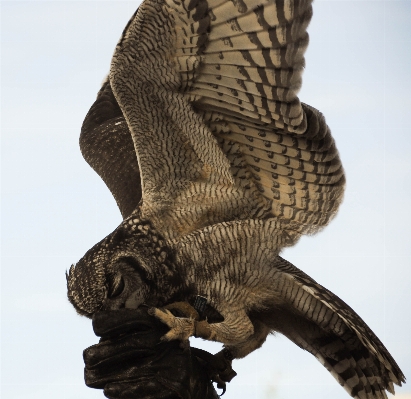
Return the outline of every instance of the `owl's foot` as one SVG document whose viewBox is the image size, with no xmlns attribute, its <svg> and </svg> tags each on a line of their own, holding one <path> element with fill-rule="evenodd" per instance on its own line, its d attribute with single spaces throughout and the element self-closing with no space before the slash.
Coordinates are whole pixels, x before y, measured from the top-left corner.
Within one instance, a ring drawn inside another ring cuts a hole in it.
<svg viewBox="0 0 411 399">
<path fill-rule="evenodd" d="M 200 337 L 209 340 L 216 340 L 216 334 L 212 329 L 206 320 L 198 321 L 199 317 L 197 311 L 187 303 L 181 302 L 176 302 L 161 309 L 152 307 L 148 311 L 149 314 L 155 317 L 168 326 L 171 329 L 161 339 L 161 341 L 179 340 L 183 342 L 187 341 L 190 336 Z M 202 360 L 208 369 L 208 373 L 212 381 L 217 383 L 217 387 L 223 390 L 222 395 L 226 390 L 226 383 L 231 381 L 237 374 L 231 367 L 231 362 L 233 358 L 230 351 L 226 348 L 214 355 L 197 348 L 191 348 L 192 353 L 198 358 Z M 171 310 L 179 315 L 187 317 L 178 317 L 171 313 Z"/>
<path fill-rule="evenodd" d="M 177 340 L 186 341 L 190 336 L 194 335 L 195 331 L 195 324 L 196 322 L 194 318 L 187 318 L 177 317 L 172 314 L 170 310 L 166 309 L 150 308 L 148 311 L 149 314 L 155 317 L 167 325 L 170 329 L 161 339 L 161 341 L 166 341 Z"/>
<path fill-rule="evenodd" d="M 226 389 L 226 383 L 231 381 L 237 374 L 232 368 L 231 364 L 232 362 L 232 358 L 229 354 L 227 349 L 224 349 L 220 352 L 215 355 L 210 354 L 210 353 L 200 349 L 196 348 L 191 348 L 192 353 L 197 357 L 203 360 L 207 365 L 208 372 L 211 378 L 211 380 L 217 384 L 217 388 L 224 390 L 220 395 L 221 396 L 225 393 Z"/>
</svg>

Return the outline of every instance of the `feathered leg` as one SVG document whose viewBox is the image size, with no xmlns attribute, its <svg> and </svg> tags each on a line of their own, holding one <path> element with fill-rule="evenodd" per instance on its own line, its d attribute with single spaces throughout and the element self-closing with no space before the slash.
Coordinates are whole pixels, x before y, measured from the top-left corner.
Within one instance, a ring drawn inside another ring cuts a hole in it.
<svg viewBox="0 0 411 399">
<path fill-rule="evenodd" d="M 263 322 L 256 320 L 253 323 L 254 329 L 254 333 L 248 338 L 244 341 L 234 345 L 225 345 L 225 350 L 228 350 L 233 358 L 243 358 L 255 350 L 262 346 L 271 330 L 270 328 L 266 326 Z"/>
<path fill-rule="evenodd" d="M 162 338 L 165 340 L 171 340 L 176 339 L 185 340 L 192 336 L 199 337 L 208 340 L 221 342 L 228 345 L 246 341 L 251 336 L 254 334 L 254 327 L 246 313 L 243 309 L 231 309 L 231 312 L 227 315 L 222 314 L 224 318 L 223 322 L 210 324 L 206 320 L 198 321 L 191 317 L 176 317 L 167 309 L 150 308 L 148 313 L 156 317 L 168 326 L 171 330 Z"/>
</svg>

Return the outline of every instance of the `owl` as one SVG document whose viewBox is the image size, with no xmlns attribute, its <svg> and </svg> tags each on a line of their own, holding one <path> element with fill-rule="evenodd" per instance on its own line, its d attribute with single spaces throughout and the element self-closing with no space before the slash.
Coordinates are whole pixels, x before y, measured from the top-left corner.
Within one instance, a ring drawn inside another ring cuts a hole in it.
<svg viewBox="0 0 411 399">
<path fill-rule="evenodd" d="M 279 255 L 283 248 L 294 245 L 302 235 L 318 233 L 335 215 L 343 197 L 345 178 L 334 140 L 322 114 L 298 99 L 308 39 L 307 28 L 312 16 L 312 0 L 145 0 L 128 23 L 115 49 L 109 74 L 84 121 L 80 138 L 81 151 L 87 161 L 103 179 L 115 198 L 123 217 L 122 223 L 109 235 L 89 250 L 67 275 L 68 298 L 79 314 L 91 317 L 96 311 L 149 306 L 149 312 L 171 328 L 163 339 L 186 341 L 191 335 L 223 343 L 228 358 L 242 358 L 261 346 L 270 332 L 279 332 L 315 356 L 354 398 L 387 398 L 385 391 L 394 392 L 393 384 L 402 385 L 404 375 L 385 347 L 359 316 L 339 298 Z M 193 304 L 200 297 L 222 317 L 218 322 L 199 319 L 189 310 L 178 318 L 168 308 L 174 303 Z"/>
</svg>

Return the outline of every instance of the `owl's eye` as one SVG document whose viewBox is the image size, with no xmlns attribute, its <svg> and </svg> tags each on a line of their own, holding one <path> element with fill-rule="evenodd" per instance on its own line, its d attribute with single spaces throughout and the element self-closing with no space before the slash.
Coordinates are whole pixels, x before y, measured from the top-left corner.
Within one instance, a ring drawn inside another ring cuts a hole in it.
<svg viewBox="0 0 411 399">
<path fill-rule="evenodd" d="M 123 278 L 121 274 L 117 274 L 111 279 L 110 284 L 108 295 L 110 299 L 117 297 L 122 293 L 125 287 L 124 279 Z"/>
</svg>

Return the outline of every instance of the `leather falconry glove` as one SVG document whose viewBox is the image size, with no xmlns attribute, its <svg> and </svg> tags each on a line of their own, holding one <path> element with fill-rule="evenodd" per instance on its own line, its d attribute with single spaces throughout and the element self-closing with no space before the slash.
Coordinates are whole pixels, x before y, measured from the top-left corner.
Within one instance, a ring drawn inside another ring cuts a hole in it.
<svg viewBox="0 0 411 399">
<path fill-rule="evenodd" d="M 99 389 L 104 389 L 104 395 L 111 399 L 219 399 L 212 383 L 214 369 L 225 366 L 214 363 L 219 360 L 209 353 L 196 348 L 190 348 L 189 344 L 185 345 L 178 341 L 163 342 L 159 340 L 168 330 L 167 326 L 148 314 L 145 306 L 135 310 L 125 309 L 97 312 L 93 317 L 93 328 L 96 335 L 101 337 L 100 342 L 84 350 L 83 356 L 85 363 L 85 382 L 87 386 Z"/>
</svg>

